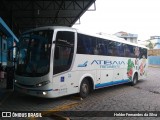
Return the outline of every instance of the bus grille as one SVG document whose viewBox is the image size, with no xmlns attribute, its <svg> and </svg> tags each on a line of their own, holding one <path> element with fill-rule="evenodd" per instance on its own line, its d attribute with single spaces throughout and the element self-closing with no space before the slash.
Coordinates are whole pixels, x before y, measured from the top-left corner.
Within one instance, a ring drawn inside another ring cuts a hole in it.
<svg viewBox="0 0 160 120">
<path fill-rule="evenodd" d="M 20 83 L 16 83 L 19 85 L 25 87 L 29 87 L 32 88 L 36 86 L 34 85 L 25 85 Z"/>
</svg>

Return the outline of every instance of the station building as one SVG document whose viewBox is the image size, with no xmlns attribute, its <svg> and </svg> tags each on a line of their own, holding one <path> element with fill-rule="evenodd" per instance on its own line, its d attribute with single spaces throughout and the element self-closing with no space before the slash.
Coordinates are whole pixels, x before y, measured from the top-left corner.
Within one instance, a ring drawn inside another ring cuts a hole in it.
<svg viewBox="0 0 160 120">
<path fill-rule="evenodd" d="M 121 38 L 125 39 L 125 40 L 133 43 L 137 43 L 138 34 L 137 36 L 137 34 L 133 34 L 121 31 L 114 34 L 114 35 Z"/>
</svg>

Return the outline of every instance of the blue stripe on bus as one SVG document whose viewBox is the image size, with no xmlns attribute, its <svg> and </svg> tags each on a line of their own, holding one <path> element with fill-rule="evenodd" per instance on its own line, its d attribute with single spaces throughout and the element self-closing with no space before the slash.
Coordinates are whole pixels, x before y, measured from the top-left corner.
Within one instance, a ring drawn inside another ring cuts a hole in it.
<svg viewBox="0 0 160 120">
<path fill-rule="evenodd" d="M 115 85 L 126 83 L 130 82 L 129 79 L 125 79 L 127 80 L 121 80 L 108 82 L 107 83 L 97 84 L 95 86 L 96 90 L 98 88 L 101 88 Z"/>
</svg>

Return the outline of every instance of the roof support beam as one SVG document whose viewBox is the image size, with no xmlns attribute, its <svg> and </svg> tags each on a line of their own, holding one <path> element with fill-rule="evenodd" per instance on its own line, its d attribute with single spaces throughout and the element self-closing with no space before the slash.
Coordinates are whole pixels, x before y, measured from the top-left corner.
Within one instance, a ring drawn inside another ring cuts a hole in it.
<svg viewBox="0 0 160 120">
<path fill-rule="evenodd" d="M 63 4 L 64 4 L 64 0 L 62 0 L 60 6 L 59 4 L 59 9 L 56 14 L 55 17 L 54 21 L 53 22 L 54 25 L 57 21 L 57 18 L 59 14 L 60 10 L 61 9 Z"/>
<path fill-rule="evenodd" d="M 80 21 L 79 17 L 81 17 L 84 12 L 87 11 L 90 6 L 94 3 L 94 6 L 88 11 L 91 11 L 96 10 L 95 1 L 96 0 L 2 0 L 0 6 L 0 15 L 8 25 L 16 31 L 19 27 L 20 28 L 22 32 L 27 28 L 30 27 L 32 28 L 41 26 L 52 25 L 72 26 L 78 19 L 80 25 Z"/>
</svg>

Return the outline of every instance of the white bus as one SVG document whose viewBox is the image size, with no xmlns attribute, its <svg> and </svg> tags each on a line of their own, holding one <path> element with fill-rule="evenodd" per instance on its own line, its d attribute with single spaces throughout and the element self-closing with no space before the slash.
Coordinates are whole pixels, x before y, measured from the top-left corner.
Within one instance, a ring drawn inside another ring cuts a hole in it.
<svg viewBox="0 0 160 120">
<path fill-rule="evenodd" d="M 138 80 L 143 78 L 146 76 L 147 64 L 147 48 L 139 45 L 128 42 L 120 38 L 98 35 L 91 35 L 82 33 L 73 28 L 67 27 L 60 27 L 43 27 L 32 30 L 25 33 L 20 37 L 20 42 L 17 63 L 15 74 L 15 90 L 34 96 L 49 98 L 54 98 L 66 95 L 78 93 L 84 98 L 93 90 L 105 87 L 126 83 L 136 84 Z"/>
</svg>

